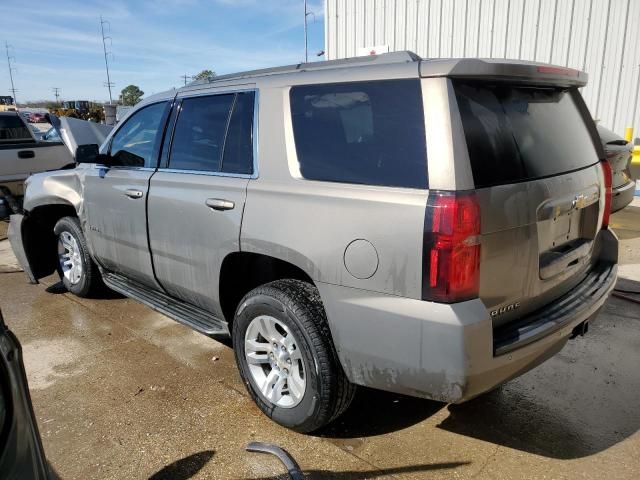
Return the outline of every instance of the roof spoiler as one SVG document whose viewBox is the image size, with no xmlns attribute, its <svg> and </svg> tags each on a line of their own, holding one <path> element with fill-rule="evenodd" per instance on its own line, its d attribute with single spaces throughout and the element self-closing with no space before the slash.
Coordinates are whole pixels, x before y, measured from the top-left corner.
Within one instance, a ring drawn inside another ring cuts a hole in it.
<svg viewBox="0 0 640 480">
<path fill-rule="evenodd" d="M 460 59 L 432 59 L 420 61 L 420 77 L 440 77 L 444 76 L 456 78 L 502 81 L 513 83 L 533 84 L 572 87 L 584 87 L 587 82 L 588 76 L 585 72 L 561 66 L 516 60 L 500 59 L 485 59 L 464 58 Z"/>
</svg>

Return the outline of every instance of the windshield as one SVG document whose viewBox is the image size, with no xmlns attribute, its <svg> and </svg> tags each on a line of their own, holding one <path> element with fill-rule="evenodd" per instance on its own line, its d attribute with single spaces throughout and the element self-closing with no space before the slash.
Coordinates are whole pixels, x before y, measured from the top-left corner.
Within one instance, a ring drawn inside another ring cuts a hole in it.
<svg viewBox="0 0 640 480">
<path fill-rule="evenodd" d="M 52 127 L 43 135 L 42 140 L 47 141 L 55 142 L 59 142 L 62 141 L 60 136 L 57 130 L 53 127 Z"/>
</svg>

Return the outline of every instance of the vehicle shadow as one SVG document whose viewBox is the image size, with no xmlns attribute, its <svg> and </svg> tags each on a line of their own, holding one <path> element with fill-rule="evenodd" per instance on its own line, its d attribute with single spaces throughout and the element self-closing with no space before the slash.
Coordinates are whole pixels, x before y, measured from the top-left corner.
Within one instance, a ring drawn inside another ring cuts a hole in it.
<svg viewBox="0 0 640 480">
<path fill-rule="evenodd" d="M 493 391 L 460 405 L 449 405 L 360 387 L 352 405 L 344 415 L 319 432 L 320 436 L 348 443 L 358 438 L 362 439 L 400 430 L 421 422 L 446 407 L 449 414 L 437 427 L 446 431 L 550 458 L 573 459 L 589 456 L 607 449 L 640 431 L 640 415 L 636 414 L 640 401 L 640 376 L 637 371 L 640 353 L 640 306 L 625 299 L 611 296 L 596 320 L 591 323 L 587 335 L 570 341 L 558 355 L 533 370 Z M 621 280 L 616 288 L 629 292 L 640 292 L 640 282 Z M 630 294 L 633 299 L 640 299 L 640 295 Z"/>
<path fill-rule="evenodd" d="M 498 390 L 461 405 L 452 405 L 448 407 L 450 415 L 437 427 L 451 432 L 538 455 L 565 460 L 586 457 L 607 449 L 635 433 L 638 429 L 638 424 L 629 419 L 629 423 L 619 422 L 605 430 L 589 421 L 601 411 L 586 411 L 581 414 L 585 424 L 579 425 L 566 419 L 563 415 L 543 403 L 520 397 L 514 392 Z M 578 404 L 574 406 L 578 411 L 582 405 Z"/>
<path fill-rule="evenodd" d="M 605 450 L 633 435 L 640 429 L 640 415 L 636 412 L 640 401 L 640 376 L 637 371 L 640 353 L 640 306 L 621 298 L 611 297 L 597 319 L 591 323 L 587 335 L 573 340 L 555 357 L 525 375 L 506 384 L 500 388 L 463 404 L 448 406 L 449 416 L 437 426 L 441 429 L 531 453 L 557 459 L 573 459 L 585 457 Z M 640 282 L 624 282 L 625 288 L 640 292 Z"/>
<path fill-rule="evenodd" d="M 171 463 L 149 477 L 149 480 L 186 480 L 193 477 L 196 474 L 209 462 L 216 452 L 212 450 L 206 450 L 191 455 Z"/>
<path fill-rule="evenodd" d="M 303 470 L 304 478 L 308 480 L 360 480 L 371 479 L 395 475 L 453 469 L 470 464 L 470 462 L 451 462 L 449 463 L 423 464 L 363 471 L 339 471 L 317 470 Z M 286 478 L 282 475 L 253 478 L 249 480 L 276 480 Z"/>
<path fill-rule="evenodd" d="M 91 299 L 98 300 L 108 300 L 123 299 L 127 297 L 106 287 L 91 295 Z M 68 293 L 68 291 L 61 280 L 57 282 L 51 284 L 44 290 L 50 294 L 63 294 Z"/>
<path fill-rule="evenodd" d="M 403 429 L 418 423 L 430 417 L 443 408 L 446 404 L 363 387 L 359 387 L 356 396 L 348 410 L 339 418 L 320 431 L 319 435 L 323 437 L 343 439 L 376 436 Z"/>
</svg>

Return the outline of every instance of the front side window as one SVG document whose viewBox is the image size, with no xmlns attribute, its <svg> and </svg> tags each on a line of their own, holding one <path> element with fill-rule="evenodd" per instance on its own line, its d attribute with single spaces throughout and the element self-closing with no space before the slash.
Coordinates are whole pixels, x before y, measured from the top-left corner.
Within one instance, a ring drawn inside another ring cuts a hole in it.
<svg viewBox="0 0 640 480">
<path fill-rule="evenodd" d="M 113 165 L 133 167 L 156 167 L 157 159 L 155 154 L 164 125 L 163 121 L 167 107 L 166 101 L 147 106 L 132 114 L 118 131 L 114 135 L 112 139 L 110 153 Z"/>
<path fill-rule="evenodd" d="M 290 97 L 294 137 L 301 174 L 305 179 L 372 185 L 427 189 L 427 161 L 421 89 L 419 80 L 415 79 L 392 80 L 297 86 L 291 88 Z"/>
<path fill-rule="evenodd" d="M 221 94 L 221 95 L 187 98 L 182 101 L 174 132 L 168 168 L 193 171 L 220 172 L 225 138 L 231 108 L 234 102 L 235 94 Z"/>
</svg>

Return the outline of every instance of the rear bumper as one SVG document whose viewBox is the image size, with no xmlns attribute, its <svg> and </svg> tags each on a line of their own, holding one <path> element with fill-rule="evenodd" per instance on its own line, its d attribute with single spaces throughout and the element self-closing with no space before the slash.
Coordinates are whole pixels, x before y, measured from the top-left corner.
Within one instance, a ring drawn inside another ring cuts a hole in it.
<svg viewBox="0 0 640 480">
<path fill-rule="evenodd" d="M 614 188 L 612 193 L 612 197 L 611 212 L 615 212 L 620 210 L 627 206 L 633 200 L 635 192 L 635 188 L 636 184 L 635 181 L 631 181 L 626 184 L 620 187 Z"/>
<path fill-rule="evenodd" d="M 523 373 L 543 362 L 561 350 L 576 326 L 595 317 L 615 285 L 617 266 L 612 258 L 604 259 L 595 276 L 589 275 L 581 285 L 559 300 L 530 316 L 529 321 L 552 318 L 527 331 L 511 332 L 509 348 L 497 350 L 493 325 L 486 307 L 479 299 L 449 305 L 434 303 L 326 284 L 318 284 L 340 360 L 346 374 L 351 381 L 359 385 L 452 403 L 463 402 Z M 610 247 L 617 252 L 617 240 L 612 232 L 605 231 L 606 243 L 615 242 Z"/>
</svg>

